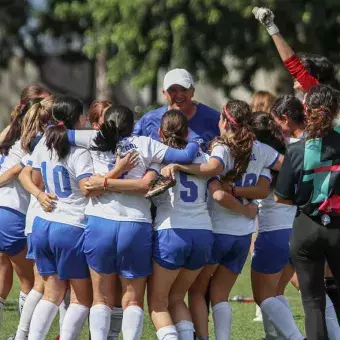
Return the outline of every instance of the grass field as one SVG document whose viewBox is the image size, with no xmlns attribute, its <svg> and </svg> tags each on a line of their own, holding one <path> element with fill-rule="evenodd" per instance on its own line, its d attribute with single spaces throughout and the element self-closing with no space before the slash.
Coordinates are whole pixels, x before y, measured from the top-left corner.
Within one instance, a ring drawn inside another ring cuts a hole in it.
<svg viewBox="0 0 340 340">
<path fill-rule="evenodd" d="M 255 315 L 255 303 L 231 303 L 233 311 L 233 316 L 231 340 L 258 340 L 263 338 L 263 333 L 262 324 L 251 322 Z M 0 340 L 7 340 L 8 336 L 12 335 L 15 331 L 18 323 L 17 304 L 17 299 L 19 290 L 19 286 L 16 280 L 12 291 L 8 299 L 7 307 L 5 311 L 3 324 L 0 329 Z M 299 293 L 290 285 L 287 289 L 286 294 L 292 309 L 294 317 L 302 333 L 304 334 L 304 318 Z M 249 269 L 249 260 L 243 272 L 239 278 L 232 292 L 231 296 L 240 295 L 251 297 L 251 291 Z M 142 340 L 156 339 L 154 328 L 147 313 L 146 313 Z M 59 333 L 59 326 L 57 317 L 47 339 L 54 340 Z M 83 340 L 88 339 L 88 329 L 86 325 L 81 336 L 78 338 Z M 214 339 L 212 321 L 210 320 L 211 335 L 210 339 Z"/>
</svg>

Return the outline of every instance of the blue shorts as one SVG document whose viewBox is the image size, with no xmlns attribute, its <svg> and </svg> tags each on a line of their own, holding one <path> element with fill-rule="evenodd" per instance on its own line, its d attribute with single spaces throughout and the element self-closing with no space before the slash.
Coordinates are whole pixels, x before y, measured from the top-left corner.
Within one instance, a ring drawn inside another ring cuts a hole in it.
<svg viewBox="0 0 340 340">
<path fill-rule="evenodd" d="M 27 250 L 26 259 L 35 260 L 34 254 L 33 251 L 32 239 L 32 235 L 31 233 L 27 235 Z"/>
<path fill-rule="evenodd" d="M 153 259 L 161 266 L 170 270 L 175 270 L 183 267 L 190 270 L 196 270 L 203 267 L 208 262 L 211 257 L 211 252 L 214 240 L 213 232 L 208 230 L 184 229 L 176 229 L 167 229 L 155 231 L 154 235 L 153 254 Z"/>
<path fill-rule="evenodd" d="M 224 266 L 236 274 L 240 274 L 243 268 L 248 256 L 251 240 L 252 234 L 238 236 L 222 234 L 214 234 L 215 240 L 213 247 L 212 254 L 212 259 L 209 263 L 215 264 L 217 263 Z"/>
<path fill-rule="evenodd" d="M 25 215 L 15 210 L 5 207 L 0 207 L 0 252 L 5 252 L 10 256 L 14 256 L 18 254 L 25 249 L 27 240 L 24 232 L 25 228 Z"/>
<path fill-rule="evenodd" d="M 97 272 L 108 274 L 115 273 L 129 279 L 148 276 L 152 273 L 152 223 L 138 222 L 117 221 L 93 216 L 88 216 L 88 225 L 85 231 L 84 251 L 89 266 Z"/>
<path fill-rule="evenodd" d="M 290 256 L 289 241 L 292 229 L 286 229 L 263 232 L 259 233 L 255 242 L 254 253 L 252 259 L 251 268 L 260 273 L 269 274 L 274 274 L 280 272 L 289 262 Z"/>
<path fill-rule="evenodd" d="M 84 238 L 84 229 L 66 224 L 62 223 L 48 221 L 39 217 L 36 217 L 33 224 L 32 237 L 32 243 L 34 244 L 33 251 L 38 271 L 41 276 L 46 276 L 56 274 L 60 280 L 77 279 L 89 278 L 89 271 L 85 256 L 82 250 Z"/>
</svg>

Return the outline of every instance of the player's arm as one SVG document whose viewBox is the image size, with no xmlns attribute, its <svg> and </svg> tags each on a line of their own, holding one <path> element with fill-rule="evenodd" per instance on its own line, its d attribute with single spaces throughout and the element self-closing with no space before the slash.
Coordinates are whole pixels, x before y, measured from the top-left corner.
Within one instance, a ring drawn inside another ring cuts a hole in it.
<svg viewBox="0 0 340 340">
<path fill-rule="evenodd" d="M 96 190 L 107 190 L 117 192 L 128 193 L 132 194 L 134 193 L 145 194 L 151 188 L 150 182 L 157 178 L 157 172 L 151 170 L 147 171 L 143 178 L 139 179 L 109 179 L 99 175 L 91 176 L 87 182 L 85 186 L 87 190 L 91 191 Z"/>
<path fill-rule="evenodd" d="M 269 195 L 270 191 L 270 178 L 264 177 L 261 176 L 258 180 L 256 185 L 252 186 L 247 186 L 243 187 L 233 186 L 229 183 L 224 182 L 222 181 L 221 183 L 224 190 L 236 197 L 244 197 L 250 199 L 263 199 L 267 197 Z"/>
<path fill-rule="evenodd" d="M 252 219 L 256 218 L 258 208 L 256 204 L 251 203 L 244 205 L 240 202 L 234 197 L 223 189 L 221 183 L 217 180 L 212 180 L 209 184 L 209 189 L 210 193 L 215 201 L 220 205 L 225 208 L 232 210 L 235 212 L 245 216 Z"/>
<path fill-rule="evenodd" d="M 36 197 L 43 209 L 48 212 L 54 209 L 55 205 L 55 201 L 57 200 L 57 196 L 51 193 L 44 193 L 44 185 L 42 177 L 41 172 L 32 168 L 32 166 L 28 165 L 23 168 L 18 177 L 25 190 L 35 197 Z"/>
<path fill-rule="evenodd" d="M 105 173 L 104 178 L 117 179 L 125 173 L 131 170 L 138 164 L 139 160 L 139 155 L 138 151 L 134 150 L 129 152 L 123 157 L 117 156 L 114 168 L 106 174 Z"/>
<path fill-rule="evenodd" d="M 216 158 L 211 157 L 208 163 L 194 164 L 187 165 L 179 164 L 171 164 L 163 168 L 161 172 L 163 176 L 167 177 L 171 177 L 175 179 L 175 175 L 176 171 L 180 171 L 188 173 L 193 175 L 205 177 L 214 177 L 220 175 L 222 172 L 224 167 L 220 160 Z"/>
<path fill-rule="evenodd" d="M 291 162 L 290 156 L 288 151 L 286 155 L 280 172 L 278 176 L 274 193 L 274 200 L 279 203 L 290 205 L 295 205 L 293 201 L 295 194 L 295 185 L 296 183 L 295 178 L 295 174 Z"/>
<path fill-rule="evenodd" d="M 274 22 L 274 14 L 270 9 L 266 8 L 260 8 L 256 7 L 253 9 L 253 13 L 256 19 L 260 21 L 266 28 L 268 32 L 271 36 L 279 54 L 286 68 L 293 77 L 295 79 L 299 82 L 303 91 L 306 92 L 312 87 L 318 84 L 318 80 L 308 73 L 306 69 L 302 64 L 299 58 L 295 54 L 295 53 L 280 33 L 278 28 Z"/>
<path fill-rule="evenodd" d="M 5 172 L 0 176 L 0 187 L 2 187 L 10 183 L 19 176 L 19 175 L 23 168 L 22 164 L 17 164 Z"/>
</svg>

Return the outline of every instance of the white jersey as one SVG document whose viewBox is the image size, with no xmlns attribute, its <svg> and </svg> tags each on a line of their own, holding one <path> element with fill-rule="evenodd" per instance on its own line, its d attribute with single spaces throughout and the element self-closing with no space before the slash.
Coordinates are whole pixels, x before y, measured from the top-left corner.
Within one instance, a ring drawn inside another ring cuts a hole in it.
<svg viewBox="0 0 340 340">
<path fill-rule="evenodd" d="M 274 201 L 274 195 L 272 191 L 267 198 L 259 200 L 259 232 L 265 232 L 277 230 L 288 229 L 292 228 L 293 223 L 296 213 L 297 208 L 294 206 L 283 204 L 278 203 Z"/>
<path fill-rule="evenodd" d="M 212 230 L 211 220 L 207 206 L 207 188 L 208 178 L 194 176 L 183 172 L 176 173 L 176 185 L 164 193 L 154 198 L 153 201 L 157 209 L 154 228 L 157 230 L 173 228 L 182 229 L 199 229 Z M 210 157 L 206 154 L 199 152 L 193 163 L 207 163 L 209 158 Z"/>
<path fill-rule="evenodd" d="M 24 214 L 26 214 L 29 203 L 29 194 L 23 187 L 17 178 L 11 182 L 4 186 L 0 188 L 0 206 L 10 208 Z M 0 174 L 2 174 L 16 165 L 22 163 L 22 162 L 27 154 L 21 147 L 21 142 L 19 139 L 11 148 L 7 156 L 3 155 L 0 159 Z"/>
<path fill-rule="evenodd" d="M 85 197 L 78 185 L 78 181 L 84 178 L 90 177 L 93 173 L 93 168 L 91 156 L 88 150 L 80 148 L 72 147 L 65 159 L 59 160 L 55 151 L 49 151 L 45 144 L 45 138 L 43 137 L 36 146 L 32 155 L 32 167 L 36 170 L 41 171 L 45 187 L 45 191 L 53 193 L 58 197 L 55 208 L 50 212 L 44 212 L 41 208 L 37 215 L 46 220 L 56 222 L 68 224 L 74 226 L 85 228 L 87 223 L 85 213 L 85 209 L 88 203 L 89 199 Z"/>
<path fill-rule="evenodd" d="M 235 235 L 238 236 L 250 234 L 256 231 L 255 219 L 251 219 L 223 207 L 213 200 L 211 212 L 211 216 L 214 233 Z M 278 152 L 269 146 L 265 144 L 255 141 L 253 145 L 252 152 L 246 172 L 243 174 L 241 179 L 234 182 L 235 186 L 252 186 L 256 185 L 259 178 L 264 173 L 263 169 L 272 167 L 276 162 L 279 156 Z M 225 175 L 229 171 L 233 169 L 234 165 L 234 160 L 227 145 L 218 144 L 212 149 L 211 157 L 219 159 L 222 164 L 224 169 L 221 175 Z M 243 201 L 247 202 L 249 201 L 243 199 Z"/>
<path fill-rule="evenodd" d="M 86 209 L 86 215 L 96 216 L 112 220 L 121 221 L 152 222 L 149 201 L 142 196 L 144 195 L 118 193 L 111 191 L 107 191 L 103 196 L 91 198 L 88 206 Z M 133 136 L 124 139 L 119 142 L 119 146 L 123 155 L 131 150 L 136 150 L 139 154 L 139 162 L 137 166 L 130 171 L 124 174 L 121 178 L 128 179 L 142 179 L 148 169 L 158 170 L 151 163 L 161 163 L 168 148 L 167 146 L 148 137 L 140 136 Z M 104 174 L 114 167 L 116 159 L 116 155 L 111 152 L 102 152 L 90 150 L 93 161 L 95 173 Z M 74 131 L 72 137 L 76 145 L 89 148 L 94 144 L 93 140 L 98 132 L 88 131 Z"/>
</svg>

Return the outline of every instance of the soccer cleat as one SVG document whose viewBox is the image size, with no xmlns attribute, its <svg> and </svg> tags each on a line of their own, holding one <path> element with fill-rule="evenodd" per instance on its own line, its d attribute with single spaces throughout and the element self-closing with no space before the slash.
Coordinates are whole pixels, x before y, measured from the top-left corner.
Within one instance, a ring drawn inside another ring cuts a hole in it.
<svg viewBox="0 0 340 340">
<path fill-rule="evenodd" d="M 172 178 L 161 176 L 163 175 L 159 175 L 157 179 L 150 182 L 151 187 L 145 196 L 145 198 L 151 198 L 159 195 L 163 193 L 171 187 L 175 186 L 176 185 L 176 181 L 171 179 Z"/>
</svg>

